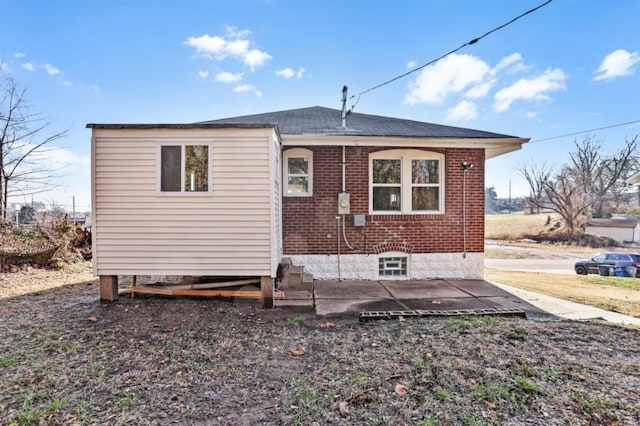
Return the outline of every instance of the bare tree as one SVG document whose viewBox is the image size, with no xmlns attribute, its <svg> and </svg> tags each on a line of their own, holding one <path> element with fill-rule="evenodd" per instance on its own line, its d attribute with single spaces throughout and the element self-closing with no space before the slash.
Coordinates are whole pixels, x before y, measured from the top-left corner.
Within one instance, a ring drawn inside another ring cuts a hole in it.
<svg viewBox="0 0 640 426">
<path fill-rule="evenodd" d="M 620 150 L 609 156 L 603 155 L 601 145 L 591 135 L 587 135 L 581 144 L 575 142 L 575 151 L 570 154 L 570 166 L 575 176 L 575 184 L 582 186 L 584 192 L 592 196 L 592 216 L 599 218 L 609 216 L 619 201 L 625 188 L 625 180 L 632 171 L 637 168 L 637 161 L 636 157 L 638 149 L 637 135 L 631 139 L 626 139 L 625 144 Z"/>
<path fill-rule="evenodd" d="M 33 112 L 25 97 L 26 90 L 21 88 L 11 77 L 4 77 L 0 82 L 0 218 L 6 218 L 8 211 L 8 199 L 11 195 L 20 194 L 27 196 L 51 190 L 56 186 L 55 182 L 57 169 L 46 159 L 46 154 L 55 148 L 50 147 L 51 143 L 64 137 L 68 131 L 49 132 L 50 123 L 41 114 Z"/>
<path fill-rule="evenodd" d="M 545 207 L 559 214 L 566 227 L 568 239 L 572 240 L 576 231 L 588 216 L 603 217 L 609 214 L 622 197 L 625 186 L 626 178 L 638 168 L 638 161 L 636 157 L 638 149 L 638 136 L 626 140 L 624 145 L 619 151 L 607 156 L 602 153 L 601 145 L 589 134 L 581 143 L 575 142 L 575 150 L 570 153 L 570 161 L 555 176 L 551 176 L 552 171 L 545 163 L 541 165 L 533 163 L 523 164 L 518 169 L 528 182 L 531 189 L 531 195 L 527 200 L 538 208 Z"/>
<path fill-rule="evenodd" d="M 521 164 L 517 169 L 520 174 L 527 180 L 530 188 L 530 195 L 527 199 L 527 203 L 537 209 L 537 213 L 540 213 L 540 209 L 544 203 L 544 189 L 547 182 L 549 181 L 552 171 L 551 167 L 545 162 L 541 164 L 539 164 L 532 161 L 530 162 Z"/>
<path fill-rule="evenodd" d="M 560 215 L 565 225 L 567 232 L 567 239 L 572 242 L 576 229 L 583 224 L 580 219 L 585 217 L 589 209 L 593 203 L 593 199 L 584 189 L 576 179 L 576 173 L 571 167 L 564 167 L 554 178 L 545 182 L 544 187 L 544 195 L 546 207 Z"/>
</svg>

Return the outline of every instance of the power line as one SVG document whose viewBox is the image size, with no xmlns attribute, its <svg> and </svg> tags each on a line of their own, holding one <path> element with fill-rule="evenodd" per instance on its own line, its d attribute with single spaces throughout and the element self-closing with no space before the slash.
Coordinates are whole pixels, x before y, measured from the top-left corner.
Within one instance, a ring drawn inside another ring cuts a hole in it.
<svg viewBox="0 0 640 426">
<path fill-rule="evenodd" d="M 640 123 L 640 120 L 635 120 L 627 122 L 611 125 L 606 126 L 597 128 L 580 131 L 561 135 L 546 138 L 542 139 L 536 139 L 529 142 L 530 143 L 546 141 L 571 136 L 607 129 L 638 123 Z"/>
<path fill-rule="evenodd" d="M 532 9 L 531 9 L 512 19 L 506 23 L 491 30 L 478 37 L 471 40 L 437 58 L 430 61 L 401 75 L 397 76 L 393 78 L 361 92 L 357 96 L 357 100 L 352 106 L 351 110 L 353 110 L 358 103 L 362 95 L 384 86 L 405 77 L 430 65 L 441 60 L 465 47 L 476 43 L 491 34 L 511 24 L 525 16 L 534 12 L 552 2 L 554 0 L 547 0 L 547 1 Z M 353 99 L 357 95 L 353 95 L 348 99 Z"/>
</svg>

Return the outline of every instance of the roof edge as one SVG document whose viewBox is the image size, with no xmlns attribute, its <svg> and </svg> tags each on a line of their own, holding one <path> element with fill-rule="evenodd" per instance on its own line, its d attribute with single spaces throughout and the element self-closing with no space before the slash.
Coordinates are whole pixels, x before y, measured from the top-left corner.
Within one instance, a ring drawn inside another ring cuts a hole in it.
<svg viewBox="0 0 640 426">
<path fill-rule="evenodd" d="M 247 129 L 266 128 L 277 128 L 277 124 L 267 123 L 230 124 L 224 123 L 143 123 L 134 123 L 124 124 L 108 123 L 104 124 L 98 123 L 88 123 L 85 128 L 96 129 L 177 129 L 204 129 L 227 128 L 243 128 Z"/>
</svg>

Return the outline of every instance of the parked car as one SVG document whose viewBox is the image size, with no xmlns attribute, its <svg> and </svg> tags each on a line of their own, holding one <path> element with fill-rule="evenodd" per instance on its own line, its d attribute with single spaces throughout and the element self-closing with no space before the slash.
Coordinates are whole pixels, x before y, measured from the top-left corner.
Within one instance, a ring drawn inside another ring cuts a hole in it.
<svg viewBox="0 0 640 426">
<path fill-rule="evenodd" d="M 633 270 L 630 268 L 635 268 L 635 275 L 636 277 L 640 276 L 640 254 L 634 253 L 601 253 L 590 259 L 580 260 L 576 262 L 574 268 L 576 273 L 580 275 L 595 274 L 608 275 L 611 268 L 620 267 L 624 267 L 626 271 Z M 600 273 L 602 269 L 605 273 Z"/>
</svg>

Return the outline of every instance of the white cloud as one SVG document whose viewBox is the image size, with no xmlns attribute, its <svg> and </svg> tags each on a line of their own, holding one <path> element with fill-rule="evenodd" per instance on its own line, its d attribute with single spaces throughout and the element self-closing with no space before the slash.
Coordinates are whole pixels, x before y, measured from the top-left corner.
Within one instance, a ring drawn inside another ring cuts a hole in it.
<svg viewBox="0 0 640 426">
<path fill-rule="evenodd" d="M 522 57 L 520 53 L 514 53 L 510 55 L 501 59 L 497 65 L 491 70 L 491 74 L 495 76 L 499 72 L 505 69 L 512 73 L 517 71 L 521 71 L 527 68 L 523 63 Z"/>
<path fill-rule="evenodd" d="M 262 92 L 261 92 L 254 86 L 248 84 L 244 84 L 244 85 L 235 86 L 234 91 L 240 93 L 253 93 L 256 97 L 261 98 L 262 96 Z"/>
<path fill-rule="evenodd" d="M 250 36 L 252 32 L 249 30 L 239 30 L 238 27 L 227 25 L 225 25 L 225 28 L 229 36 L 236 38 L 245 38 Z"/>
<path fill-rule="evenodd" d="M 422 102 L 433 103 L 442 103 L 446 97 L 453 93 L 459 93 L 474 84 L 482 83 L 486 74 L 489 72 L 490 68 L 485 62 L 471 55 L 459 55 L 453 54 L 429 67 L 423 69 L 415 80 L 409 84 L 410 93 L 405 97 L 405 102 L 409 104 L 414 104 Z"/>
<path fill-rule="evenodd" d="M 22 65 L 23 68 L 29 71 L 35 71 L 35 67 L 33 63 L 29 62 L 27 62 Z"/>
<path fill-rule="evenodd" d="M 16 52 L 14 53 L 13 54 L 14 58 L 23 58 L 27 55 L 21 52 Z"/>
<path fill-rule="evenodd" d="M 447 117 L 449 120 L 460 121 L 466 121 L 471 120 L 477 118 L 478 114 L 477 108 L 474 102 L 466 100 L 462 100 L 459 104 L 452 108 L 447 111 Z"/>
<path fill-rule="evenodd" d="M 232 57 L 240 60 L 246 64 L 253 71 L 255 68 L 263 66 L 272 57 L 267 53 L 255 48 L 250 49 L 251 42 L 248 38 L 252 33 L 248 30 L 239 30 L 235 27 L 231 26 L 226 26 L 227 33 L 226 38 L 221 36 L 211 36 L 207 34 L 197 37 L 189 37 L 184 43 L 195 48 L 197 53 L 218 60 L 222 60 L 228 57 Z"/>
<path fill-rule="evenodd" d="M 636 52 L 629 52 L 620 48 L 605 56 L 596 73 L 599 73 L 594 78 L 595 81 L 604 80 L 612 80 L 616 78 L 630 75 L 635 72 L 634 65 L 640 62 L 640 55 Z"/>
<path fill-rule="evenodd" d="M 257 49 L 253 49 L 243 55 L 243 61 L 250 67 L 252 71 L 257 67 L 262 67 L 267 60 L 273 58 L 265 52 L 263 52 Z"/>
<path fill-rule="evenodd" d="M 286 79 L 290 79 L 290 78 L 294 77 L 295 73 L 292 69 L 287 67 L 281 70 L 277 70 L 275 74 Z"/>
<path fill-rule="evenodd" d="M 494 78 L 490 80 L 482 83 L 472 87 L 464 94 L 465 97 L 475 99 L 486 97 L 489 92 L 494 86 L 496 81 Z"/>
<path fill-rule="evenodd" d="M 94 92 L 100 92 L 101 89 L 100 86 L 93 84 L 92 84 L 88 86 L 89 89 Z"/>
<path fill-rule="evenodd" d="M 73 83 L 72 82 L 68 80 L 64 80 L 61 84 L 66 87 L 72 87 Z"/>
<path fill-rule="evenodd" d="M 234 83 L 239 81 L 242 79 L 243 75 L 242 73 L 238 73 L 234 74 L 229 72 L 219 72 L 215 77 L 215 81 L 223 83 Z"/>
<path fill-rule="evenodd" d="M 59 69 L 52 65 L 48 63 L 43 66 L 49 75 L 55 75 L 60 74 L 61 71 Z"/>
<path fill-rule="evenodd" d="M 201 71 L 203 70 L 199 71 L 198 72 L 199 77 L 204 78 L 204 79 L 208 78 L 209 74 L 209 72 L 207 71 Z"/>
<path fill-rule="evenodd" d="M 498 112 L 503 112 L 509 109 L 512 103 L 517 100 L 531 100 L 542 101 L 551 99 L 547 94 L 561 90 L 566 90 L 565 81 L 568 77 L 561 69 L 548 69 L 541 75 L 531 79 L 523 78 L 519 80 L 510 86 L 500 90 L 495 95 L 494 109 Z"/>
<path fill-rule="evenodd" d="M 529 111 L 525 113 L 525 117 L 531 119 L 533 119 L 537 117 L 537 112 L 531 111 Z"/>
<path fill-rule="evenodd" d="M 417 62 L 412 60 L 413 61 L 409 61 L 406 65 L 406 66 L 408 69 L 412 69 L 416 67 L 417 66 Z"/>
<path fill-rule="evenodd" d="M 307 70 L 303 67 L 299 67 L 298 71 L 297 72 L 292 69 L 288 67 L 281 70 L 276 70 L 275 74 L 286 79 L 290 79 L 294 77 L 294 76 L 299 80 L 301 79 L 306 71 Z"/>
</svg>

